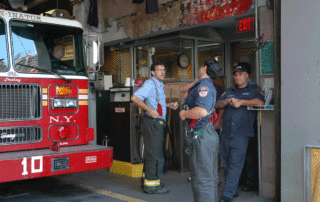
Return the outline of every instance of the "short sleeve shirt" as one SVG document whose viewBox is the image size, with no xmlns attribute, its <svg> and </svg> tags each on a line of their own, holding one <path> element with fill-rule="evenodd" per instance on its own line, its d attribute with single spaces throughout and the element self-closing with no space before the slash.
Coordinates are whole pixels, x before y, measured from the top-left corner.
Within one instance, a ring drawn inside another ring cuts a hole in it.
<svg viewBox="0 0 320 202">
<path fill-rule="evenodd" d="M 221 134 L 222 137 L 232 137 L 239 136 L 254 137 L 254 132 L 253 125 L 256 117 L 257 111 L 253 110 L 248 110 L 246 106 L 242 106 L 238 108 L 235 108 L 228 104 L 224 107 L 223 122 Z M 232 87 L 228 89 L 224 95 L 217 100 L 225 100 L 231 98 L 250 100 L 256 98 L 260 99 L 260 100 L 264 101 L 264 98 L 260 92 L 260 88 L 256 85 L 248 85 L 244 88 Z"/>
<path fill-rule="evenodd" d="M 189 108 L 189 109 L 193 109 L 194 107 L 199 106 L 207 110 L 209 113 L 208 115 L 198 120 L 194 127 L 196 129 L 198 129 L 208 122 L 211 117 L 214 108 L 216 103 L 216 95 L 217 93 L 215 88 L 213 84 L 213 80 L 210 78 L 205 78 L 200 80 L 195 83 L 193 88 L 191 88 L 188 92 L 188 94 L 185 100 L 185 104 L 187 104 Z M 192 120 L 188 119 L 189 123 Z"/>
<path fill-rule="evenodd" d="M 133 94 L 142 100 L 150 107 L 153 109 L 157 110 L 158 108 L 157 96 L 157 92 L 158 90 L 159 103 L 161 104 L 163 115 L 158 117 L 165 120 L 166 120 L 166 96 L 164 92 L 164 84 L 157 79 L 153 77 L 151 77 L 151 78 L 144 82 L 143 86 L 137 90 L 137 91 Z M 146 115 L 151 116 L 148 111 L 147 113 L 146 111 Z"/>
</svg>

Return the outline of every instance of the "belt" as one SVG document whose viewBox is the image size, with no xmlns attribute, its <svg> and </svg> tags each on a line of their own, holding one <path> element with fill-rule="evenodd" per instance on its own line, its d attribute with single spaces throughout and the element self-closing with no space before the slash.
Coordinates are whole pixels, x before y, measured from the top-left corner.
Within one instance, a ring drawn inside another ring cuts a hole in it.
<svg viewBox="0 0 320 202">
<path fill-rule="evenodd" d="M 152 120 L 159 121 L 162 126 L 165 122 L 166 123 L 167 122 L 163 119 L 159 118 L 154 118 L 147 115 L 144 115 L 143 118 L 151 119 Z"/>
<path fill-rule="evenodd" d="M 217 120 L 218 116 L 218 115 L 214 110 L 213 115 L 212 113 L 210 120 L 209 118 L 209 123 L 213 123 Z M 194 127 L 195 125 L 198 121 L 198 119 L 191 119 L 191 122 L 189 123 L 188 124 L 189 127 Z"/>
<path fill-rule="evenodd" d="M 187 126 L 186 129 L 187 134 L 188 133 L 192 133 L 196 135 L 202 134 L 201 133 L 201 132 L 208 124 L 212 124 L 212 122 L 208 122 L 205 124 L 200 128 L 195 129 L 194 127 Z"/>
</svg>

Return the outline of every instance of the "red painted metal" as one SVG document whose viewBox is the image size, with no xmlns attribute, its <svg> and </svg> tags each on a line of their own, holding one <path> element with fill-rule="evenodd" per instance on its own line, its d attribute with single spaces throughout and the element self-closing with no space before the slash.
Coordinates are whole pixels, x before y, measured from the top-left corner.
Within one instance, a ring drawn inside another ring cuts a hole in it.
<svg viewBox="0 0 320 202">
<path fill-rule="evenodd" d="M 78 172 L 100 169 L 104 168 L 108 168 L 112 165 L 113 161 L 113 148 L 109 147 L 100 146 L 94 145 L 92 146 L 88 145 L 83 146 L 77 146 L 60 148 L 59 152 L 52 151 L 49 149 L 26 151 L 14 152 L 9 154 L 5 153 L 0 153 L 0 164 L 1 170 L 0 179 L 0 183 L 5 182 L 13 181 L 57 175 Z M 60 157 L 68 157 L 69 161 L 68 169 L 63 170 L 59 171 L 52 171 L 52 159 Z"/>
<path fill-rule="evenodd" d="M 10 127 L 37 126 L 42 128 L 43 138 L 40 142 L 24 144 L 0 145 L 0 166 L 1 170 L 0 179 L 0 183 L 5 182 L 56 175 L 106 168 L 111 167 L 113 160 L 113 148 L 96 145 L 88 145 L 89 141 L 94 141 L 94 128 L 89 128 L 88 119 L 88 80 L 81 79 L 73 79 L 68 83 L 62 79 L 54 79 L 7 77 L 0 77 L 0 83 L 4 84 L 7 83 L 31 84 L 35 83 L 41 85 L 42 91 L 42 117 L 38 120 L 26 121 L 15 120 L 4 121 L 0 122 L 0 127 Z M 79 106 L 75 109 L 52 109 L 51 103 L 53 97 L 74 98 L 79 98 Z M 69 168 L 59 171 L 52 171 L 52 158 L 68 157 L 69 161 Z M 70 132 L 68 139 L 62 139 L 63 135 L 59 134 L 60 127 L 67 127 Z M 67 87 L 65 90 L 71 89 L 71 93 L 61 93 L 57 95 L 57 86 L 63 86 Z"/>
<path fill-rule="evenodd" d="M 69 125 L 69 127 L 78 127 L 77 131 L 73 131 L 73 133 L 77 132 L 79 136 L 75 139 L 69 140 L 60 140 L 60 146 L 66 146 L 81 145 L 88 144 L 86 130 L 88 128 L 88 98 L 81 100 L 80 98 L 79 102 L 86 102 L 86 104 L 79 105 L 78 109 L 59 109 L 59 111 L 53 111 L 50 105 L 50 101 L 53 97 L 57 97 L 56 92 L 56 86 L 62 86 L 60 85 L 70 86 L 73 92 L 69 95 L 58 97 L 78 97 L 78 90 L 88 90 L 88 80 L 79 80 L 73 79 L 69 85 L 65 80 L 61 79 L 50 79 L 28 78 L 21 78 L 9 79 L 6 77 L 1 77 L 0 80 L 1 83 L 36 83 L 41 85 L 43 89 L 47 89 L 47 95 L 44 90 L 43 96 L 47 96 L 47 99 L 43 99 L 43 103 L 47 102 L 47 106 L 43 104 L 42 115 L 41 120 L 25 121 L 16 121 L 0 122 L 0 127 L 29 126 L 40 126 L 43 130 L 43 140 L 38 143 L 27 144 L 5 145 L 0 146 L 0 152 L 23 150 L 37 149 L 42 148 L 51 148 L 53 144 L 58 139 L 54 138 L 55 134 L 48 134 L 52 132 L 56 133 L 55 126 L 64 125 Z M 88 92 L 84 95 L 88 96 Z M 54 114 L 51 112 L 59 112 Z"/>
<path fill-rule="evenodd" d="M 87 141 L 94 141 L 94 128 L 87 128 L 86 131 L 86 135 Z"/>
</svg>

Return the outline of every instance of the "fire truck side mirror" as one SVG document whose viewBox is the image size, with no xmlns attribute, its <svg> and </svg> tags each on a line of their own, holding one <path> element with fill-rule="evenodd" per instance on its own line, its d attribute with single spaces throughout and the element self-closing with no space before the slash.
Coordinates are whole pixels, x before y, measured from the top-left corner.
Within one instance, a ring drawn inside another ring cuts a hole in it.
<svg viewBox="0 0 320 202">
<path fill-rule="evenodd" d="M 93 41 L 93 64 L 95 65 L 99 65 L 100 67 L 100 44 L 99 40 L 95 40 L 97 41 Z"/>
</svg>

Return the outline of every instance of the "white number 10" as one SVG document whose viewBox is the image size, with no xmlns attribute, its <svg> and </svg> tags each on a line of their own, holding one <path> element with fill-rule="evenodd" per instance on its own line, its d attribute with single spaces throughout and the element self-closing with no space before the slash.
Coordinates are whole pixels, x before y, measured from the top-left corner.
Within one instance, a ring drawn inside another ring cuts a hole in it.
<svg viewBox="0 0 320 202">
<path fill-rule="evenodd" d="M 31 157 L 31 173 L 38 173 L 43 172 L 43 156 L 33 156 L 35 157 Z M 25 157 L 21 163 L 23 167 L 23 170 L 22 175 L 26 175 L 28 174 L 27 167 L 27 158 Z M 40 161 L 39 164 L 40 165 L 38 169 L 35 169 L 35 161 L 38 160 Z"/>
</svg>

